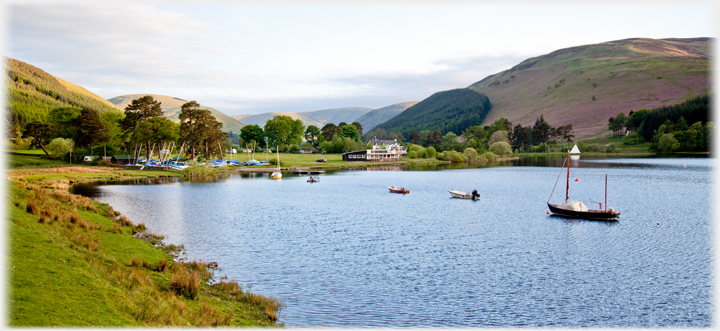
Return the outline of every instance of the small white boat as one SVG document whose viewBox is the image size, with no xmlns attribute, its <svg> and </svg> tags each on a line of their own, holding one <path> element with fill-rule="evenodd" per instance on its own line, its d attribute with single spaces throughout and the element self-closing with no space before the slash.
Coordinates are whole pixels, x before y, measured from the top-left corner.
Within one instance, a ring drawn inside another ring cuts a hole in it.
<svg viewBox="0 0 720 331">
<path fill-rule="evenodd" d="M 455 198 L 465 199 L 478 200 L 480 196 L 479 195 L 475 189 L 473 193 L 469 193 L 453 190 L 449 190 L 449 193 Z"/>
<path fill-rule="evenodd" d="M 282 179 L 282 175 L 280 171 L 280 170 L 279 151 L 276 146 L 277 158 L 277 171 L 273 172 L 270 177 L 272 178 L 270 179 Z"/>
</svg>

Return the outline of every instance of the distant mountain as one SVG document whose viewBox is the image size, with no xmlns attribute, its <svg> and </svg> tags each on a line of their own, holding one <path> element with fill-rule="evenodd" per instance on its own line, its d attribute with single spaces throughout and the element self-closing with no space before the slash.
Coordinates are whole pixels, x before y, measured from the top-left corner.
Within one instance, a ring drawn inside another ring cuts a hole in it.
<svg viewBox="0 0 720 331">
<path fill-rule="evenodd" d="M 277 115 L 283 115 L 288 116 L 294 119 L 300 119 L 306 127 L 310 125 L 314 125 L 320 128 L 329 123 L 337 124 L 341 122 L 351 123 L 361 116 L 371 111 L 371 108 L 357 107 L 347 107 L 343 108 L 336 108 L 313 111 L 297 112 L 273 112 L 257 114 L 247 114 L 231 116 L 237 120 L 242 120 L 243 123 L 250 124 L 255 124 L 263 127 L 266 121 Z"/>
<path fill-rule="evenodd" d="M 514 124 L 531 125 L 542 115 L 547 122 L 554 126 L 572 124 L 577 138 L 587 138 L 607 133 L 607 120 L 621 112 L 627 115 L 630 111 L 674 105 L 702 95 L 710 94 L 712 90 L 711 71 L 711 53 L 714 40 L 710 38 L 695 38 L 691 39 L 629 39 L 563 49 L 544 55 L 528 59 L 510 69 L 487 77 L 469 86 L 468 88 L 487 95 L 493 106 L 483 124 L 488 125 L 503 116 Z"/>
<path fill-rule="evenodd" d="M 376 126 L 374 130 L 370 130 L 365 136 L 372 136 L 375 130 L 383 129 L 387 132 L 401 133 L 407 138 L 413 131 L 434 130 L 439 130 L 444 134 L 448 132 L 453 132 L 459 135 L 468 127 L 481 124 L 491 107 L 488 97 L 473 90 L 462 88 L 442 92 L 438 92 L 410 107 L 398 115 L 384 123 Z"/>
<path fill-rule="evenodd" d="M 121 109 L 123 109 L 132 102 L 132 100 L 140 98 L 146 95 L 150 95 L 157 101 L 161 102 L 161 107 L 165 116 L 175 122 L 179 122 L 179 115 L 181 111 L 181 106 L 190 101 L 174 97 L 152 94 L 133 94 L 129 95 L 119 96 L 107 100 Z M 213 108 L 201 105 L 200 108 L 209 110 L 215 118 L 223 124 L 222 131 L 225 132 L 232 132 L 238 135 L 244 124 L 225 114 Z"/>
<path fill-rule="evenodd" d="M 363 127 L 363 131 L 368 132 L 378 125 L 383 123 L 393 118 L 401 113 L 408 108 L 418 103 L 418 101 L 412 101 L 410 102 L 406 102 L 394 104 L 386 107 L 375 109 L 365 114 L 353 121 L 353 122 L 358 121 Z"/>
<path fill-rule="evenodd" d="M 45 121 L 51 109 L 58 107 L 68 107 L 68 106 L 93 109 L 99 112 L 120 111 L 119 109 L 102 98 L 81 87 L 53 76 L 47 73 L 41 69 L 21 61 L 5 57 L 6 73 L 6 102 L 9 119 L 16 118 L 19 125 L 23 127 L 28 123 L 35 121 Z"/>
</svg>

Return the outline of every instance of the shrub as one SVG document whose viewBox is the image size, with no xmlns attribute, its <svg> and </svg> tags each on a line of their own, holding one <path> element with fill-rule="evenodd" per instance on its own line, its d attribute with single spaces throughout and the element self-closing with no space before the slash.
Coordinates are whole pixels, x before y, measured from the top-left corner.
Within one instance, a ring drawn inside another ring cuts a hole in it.
<svg viewBox="0 0 720 331">
<path fill-rule="evenodd" d="M 171 280 L 170 289 L 177 294 L 193 300 L 198 296 L 201 280 L 199 273 L 194 271 L 190 272 L 183 266 L 177 262 L 174 266 L 180 266 L 175 268 L 174 267 L 173 275 Z"/>
<path fill-rule="evenodd" d="M 447 151 L 443 151 L 443 152 L 437 154 L 436 157 L 438 160 L 447 161 L 448 159 L 447 160 L 446 156 L 448 152 Z"/>
<path fill-rule="evenodd" d="M 129 220 L 124 216 L 121 216 L 118 220 L 118 221 L 121 226 L 125 226 L 130 224 Z"/>
<path fill-rule="evenodd" d="M 159 260 L 157 266 L 157 271 L 161 273 L 164 273 L 168 268 L 168 260 L 164 258 L 163 258 Z"/>
<path fill-rule="evenodd" d="M 16 138 L 14 139 L 10 139 L 8 142 L 8 149 L 19 150 L 25 150 L 29 149 L 32 143 L 33 139 L 31 138 L 24 139 L 20 138 Z"/>
<path fill-rule="evenodd" d="M 58 138 L 54 138 L 46 147 L 46 149 L 50 155 L 57 158 L 61 158 L 71 150 L 71 146 L 68 145 L 69 143 L 72 144 L 72 140 L 70 139 Z"/>
<path fill-rule="evenodd" d="M 26 207 L 26 211 L 31 214 L 36 215 L 40 213 L 40 208 L 36 198 L 32 200 L 28 201 Z"/>
<path fill-rule="evenodd" d="M 493 161 L 497 159 L 498 156 L 492 152 L 486 152 L 481 155 L 484 159 L 485 159 L 489 161 Z"/>
<path fill-rule="evenodd" d="M 477 157 L 477 151 L 473 148 L 466 148 L 463 153 L 463 154 L 467 160 L 472 161 L 474 161 Z"/>
<path fill-rule="evenodd" d="M 585 151 L 589 148 L 588 147 L 584 142 L 580 141 L 577 144 L 579 150 L 581 151 Z"/>
<path fill-rule="evenodd" d="M 151 278 L 142 271 L 137 269 L 131 269 L 128 274 L 127 278 L 130 282 L 125 283 L 128 288 L 133 288 L 137 286 L 141 286 L 153 283 L 152 282 Z"/>
<path fill-rule="evenodd" d="M 594 145 L 587 146 L 587 151 L 590 152 L 600 152 L 604 150 L 604 146 L 603 146 L 599 144 L 592 144 Z"/>
<path fill-rule="evenodd" d="M 667 133 L 665 134 L 664 134 L 660 137 L 657 145 L 657 149 L 662 152 L 666 153 L 667 152 L 671 152 L 678 149 L 680 147 L 680 143 L 675 139 L 673 134 L 671 133 Z"/>
<path fill-rule="evenodd" d="M 446 156 L 447 160 L 453 162 L 465 162 L 466 160 L 466 158 L 462 155 L 456 151 L 452 150 L 453 151 L 449 151 Z"/>
<path fill-rule="evenodd" d="M 504 142 L 509 143 L 508 135 L 508 131 L 500 130 L 502 131 L 498 131 L 494 132 L 488 141 L 488 144 L 491 145 L 497 142 Z"/>
<path fill-rule="evenodd" d="M 411 159 L 416 159 L 417 157 L 417 151 L 413 151 L 415 150 L 411 151 L 407 153 L 407 157 Z"/>
<path fill-rule="evenodd" d="M 491 144 L 489 148 L 492 153 L 500 155 L 501 157 L 506 154 L 512 154 L 512 149 L 510 145 L 506 142 L 503 141 L 499 141 L 492 144 Z"/>
<path fill-rule="evenodd" d="M 619 150 L 618 146 L 614 144 L 611 144 L 605 147 L 605 152 L 608 153 L 617 153 Z"/>
<path fill-rule="evenodd" d="M 426 148 L 427 157 L 430 158 L 435 158 L 437 154 L 437 153 L 434 147 L 430 146 L 431 147 Z"/>
</svg>

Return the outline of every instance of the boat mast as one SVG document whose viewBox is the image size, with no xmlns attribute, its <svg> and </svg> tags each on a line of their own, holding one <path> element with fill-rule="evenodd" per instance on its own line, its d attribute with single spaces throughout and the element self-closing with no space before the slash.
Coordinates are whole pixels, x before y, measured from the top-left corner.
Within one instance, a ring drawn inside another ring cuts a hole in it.
<svg viewBox="0 0 720 331">
<path fill-rule="evenodd" d="M 606 173 L 605 184 L 605 211 L 607 211 L 607 175 Z"/>
<path fill-rule="evenodd" d="M 567 170 L 567 174 L 566 191 L 566 198 L 565 202 L 567 203 L 569 198 L 569 179 L 570 161 L 570 155 L 568 151 L 568 156 L 567 160 L 568 160 Z"/>
</svg>

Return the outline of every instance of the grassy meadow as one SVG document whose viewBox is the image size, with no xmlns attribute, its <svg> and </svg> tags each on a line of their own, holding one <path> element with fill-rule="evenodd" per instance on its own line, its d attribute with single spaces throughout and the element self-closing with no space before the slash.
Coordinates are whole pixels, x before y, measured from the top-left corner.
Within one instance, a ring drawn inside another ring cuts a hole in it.
<svg viewBox="0 0 720 331">
<path fill-rule="evenodd" d="M 129 170 L 113 168 L 78 166 L 56 166 L 51 168 L 11 169 L 6 171 L 6 207 L 9 260 L 7 264 L 8 276 L 7 318 L 9 326 L 45 327 L 50 326 L 72 327 L 85 326 L 277 326 L 277 313 L 283 305 L 277 300 L 246 291 L 235 281 L 221 278 L 211 286 L 206 283 L 214 274 L 205 262 L 183 263 L 174 261 L 171 255 L 178 247 L 160 245 L 162 235 L 149 232 L 143 224 L 136 224 L 109 206 L 68 192 L 71 183 L 104 179 L 117 179 L 179 175 L 175 173 Z M 23 164 L 24 156 L 10 155 L 10 164 Z"/>
</svg>

